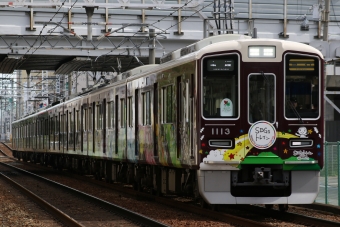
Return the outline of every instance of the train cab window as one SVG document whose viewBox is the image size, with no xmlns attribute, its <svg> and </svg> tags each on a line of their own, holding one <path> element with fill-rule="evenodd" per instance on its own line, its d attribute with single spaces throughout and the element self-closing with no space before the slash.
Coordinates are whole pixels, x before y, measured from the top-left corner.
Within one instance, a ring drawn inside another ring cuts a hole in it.
<svg viewBox="0 0 340 227">
<path fill-rule="evenodd" d="M 203 58 L 202 92 L 203 104 L 202 109 L 202 113 L 205 118 L 220 118 L 224 119 L 233 118 L 237 118 L 239 115 L 239 78 L 238 55 L 234 54 L 229 55 L 218 56 L 210 57 Z"/>
<path fill-rule="evenodd" d="M 248 86 L 249 90 L 248 95 L 248 117 L 249 123 L 253 123 L 258 121 L 263 120 L 273 123 L 275 122 L 275 104 L 276 106 L 275 97 L 275 75 L 271 74 L 263 73 L 257 73 L 255 74 L 250 74 L 248 77 Z"/>
<path fill-rule="evenodd" d="M 286 118 L 291 119 L 314 118 L 318 118 L 320 113 L 319 114 L 320 98 L 320 87 L 321 73 L 319 69 L 320 67 L 320 61 L 317 57 L 305 56 L 301 55 L 287 54 L 285 57 L 285 114 Z"/>
</svg>

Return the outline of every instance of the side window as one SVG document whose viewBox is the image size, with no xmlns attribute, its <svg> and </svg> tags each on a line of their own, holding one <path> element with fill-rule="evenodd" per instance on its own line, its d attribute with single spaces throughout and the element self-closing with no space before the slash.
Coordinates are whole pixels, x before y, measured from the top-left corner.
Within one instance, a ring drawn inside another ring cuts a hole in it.
<svg viewBox="0 0 340 227">
<path fill-rule="evenodd" d="M 110 102 L 108 102 L 107 105 L 107 116 L 108 124 L 108 128 L 113 128 L 114 124 L 114 102 L 112 101 Z"/>
<path fill-rule="evenodd" d="M 121 128 L 125 128 L 126 120 L 126 112 L 125 103 L 125 99 L 120 99 L 120 118 L 121 122 L 120 120 L 121 126 L 120 124 Z"/>
<path fill-rule="evenodd" d="M 173 87 L 171 84 L 170 86 L 162 87 L 161 92 L 161 122 L 164 123 L 172 123 L 173 121 Z"/>
<path fill-rule="evenodd" d="M 59 132 L 59 127 L 60 113 L 58 118 L 58 116 L 55 116 L 55 122 L 54 120 L 55 125 L 54 130 L 55 128 L 55 132 L 53 133 L 58 134 Z"/>
<path fill-rule="evenodd" d="M 151 125 L 151 110 L 150 95 L 150 91 L 148 91 L 143 93 L 142 94 L 142 101 L 143 105 L 142 116 L 142 124 L 145 125 Z"/>
<path fill-rule="evenodd" d="M 100 103 L 96 105 L 96 115 L 95 113 L 96 121 L 96 128 L 97 130 L 101 130 L 102 128 L 103 123 L 103 119 L 102 104 Z"/>
<path fill-rule="evenodd" d="M 76 132 L 79 132 L 80 130 L 80 113 L 78 109 L 76 112 L 76 118 L 75 123 L 76 121 L 76 126 L 75 129 L 76 127 Z"/>
<path fill-rule="evenodd" d="M 93 119 L 92 121 L 93 117 L 93 114 L 92 109 L 93 108 L 89 107 L 88 112 L 88 121 L 87 119 L 88 126 L 88 130 L 91 131 L 92 131 Z"/>
<path fill-rule="evenodd" d="M 132 97 L 133 99 L 132 95 L 131 97 L 128 97 L 127 104 L 127 121 L 128 127 L 133 127 L 133 113 L 132 115 L 133 109 L 132 111 L 133 107 Z"/>
</svg>

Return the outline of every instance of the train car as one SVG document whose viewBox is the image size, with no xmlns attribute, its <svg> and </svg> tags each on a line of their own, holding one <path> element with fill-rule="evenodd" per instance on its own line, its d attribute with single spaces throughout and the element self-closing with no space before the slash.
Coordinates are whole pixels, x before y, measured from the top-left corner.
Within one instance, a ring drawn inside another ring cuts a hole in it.
<svg viewBox="0 0 340 227">
<path fill-rule="evenodd" d="M 13 123 L 13 137 L 14 155 L 20 159 L 30 160 L 26 157 L 41 157 L 38 162 L 61 168 L 71 168 L 95 174 L 96 178 L 129 183 L 139 190 L 147 190 L 159 194 L 186 194 L 201 200 L 202 204 L 265 204 L 269 207 L 278 203 L 281 210 L 286 210 L 288 204 L 313 203 L 319 191 L 319 175 L 323 165 L 324 117 L 323 89 L 324 77 L 324 62 L 322 53 L 309 45 L 294 42 L 270 39 L 254 39 L 241 35 L 221 35 L 205 39 L 164 56 L 159 65 L 142 66 L 119 75 L 107 85 L 90 90 L 75 99 L 71 99 L 34 115 L 28 116 Z M 40 149 L 30 146 L 32 138 L 37 142 L 39 132 L 41 137 L 48 139 Z M 37 118 L 42 122 L 40 126 L 36 126 Z M 36 127 L 46 128 L 41 133 Z"/>
</svg>

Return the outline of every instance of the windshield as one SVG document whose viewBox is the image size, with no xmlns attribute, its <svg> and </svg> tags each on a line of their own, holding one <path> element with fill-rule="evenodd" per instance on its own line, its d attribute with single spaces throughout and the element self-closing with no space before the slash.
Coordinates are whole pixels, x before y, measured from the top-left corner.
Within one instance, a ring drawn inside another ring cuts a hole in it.
<svg viewBox="0 0 340 227">
<path fill-rule="evenodd" d="M 287 118 L 317 118 L 319 115 L 319 99 L 320 83 L 319 62 L 317 58 L 307 56 L 288 54 L 285 59 L 286 68 L 285 85 L 285 114 Z"/>
<path fill-rule="evenodd" d="M 232 55 L 227 55 L 210 57 L 203 60 L 203 77 L 202 81 L 203 87 L 203 113 L 202 113 L 205 118 L 234 118 L 239 115 L 238 110 L 238 98 L 239 100 L 238 93 L 239 74 L 238 69 L 238 55 L 234 54 Z"/>
</svg>

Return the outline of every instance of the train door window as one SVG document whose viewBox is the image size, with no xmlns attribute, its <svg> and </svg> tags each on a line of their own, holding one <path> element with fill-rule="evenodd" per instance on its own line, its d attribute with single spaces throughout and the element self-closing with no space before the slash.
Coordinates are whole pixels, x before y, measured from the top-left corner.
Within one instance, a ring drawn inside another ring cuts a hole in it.
<svg viewBox="0 0 340 227">
<path fill-rule="evenodd" d="M 96 105 L 96 116 L 95 114 L 96 120 L 96 128 L 97 130 L 101 130 L 102 129 L 103 119 L 102 108 L 102 104 L 100 103 Z"/>
<path fill-rule="evenodd" d="M 116 95 L 115 100 L 116 105 L 115 106 L 115 154 L 118 154 L 118 111 L 119 99 L 118 95 Z"/>
<path fill-rule="evenodd" d="M 276 92 L 275 81 L 275 75 L 271 74 L 258 73 L 254 74 L 250 74 L 248 77 L 248 86 L 249 90 L 248 95 L 248 117 L 250 124 L 258 121 L 263 120 L 273 123 L 275 122 L 275 107 L 276 103 L 275 99 L 276 95 L 275 90 Z"/>
<path fill-rule="evenodd" d="M 143 102 L 142 111 L 142 117 L 143 115 L 142 124 L 145 125 L 151 125 L 151 110 L 150 95 L 150 91 L 148 91 L 143 93 L 142 94 L 142 104 Z"/>
<path fill-rule="evenodd" d="M 135 100 L 134 107 L 135 113 L 134 111 L 135 117 L 135 135 L 135 156 L 139 156 L 138 155 L 139 139 L 138 138 L 139 120 L 140 122 L 139 113 L 139 91 L 137 88 L 135 91 Z"/>
<path fill-rule="evenodd" d="M 237 54 L 232 54 L 228 55 L 223 55 L 203 58 L 202 73 L 202 114 L 206 119 L 213 118 L 222 118 L 226 119 L 231 118 L 237 118 L 239 115 L 239 68 L 238 66 L 239 58 Z"/>
<path fill-rule="evenodd" d="M 93 125 L 92 117 L 93 119 L 92 114 L 92 109 L 93 108 L 89 107 L 88 112 L 88 131 L 92 131 L 92 123 Z"/>
<path fill-rule="evenodd" d="M 114 102 L 112 101 L 110 102 L 108 102 L 107 105 L 107 110 L 108 128 L 111 128 L 109 129 L 113 128 L 114 114 Z"/>
<path fill-rule="evenodd" d="M 130 96 L 129 98 L 128 96 L 127 105 L 127 121 L 128 127 L 133 127 L 133 118 L 132 111 L 133 107 L 132 96 Z"/>
<path fill-rule="evenodd" d="M 59 125 L 58 116 L 55 116 L 55 122 L 54 120 L 55 125 L 54 130 L 55 128 L 55 132 L 53 133 L 57 134 L 59 131 Z"/>
<path fill-rule="evenodd" d="M 76 121 L 76 125 L 75 129 L 76 127 L 76 132 L 79 132 L 80 130 L 80 124 L 81 126 L 80 121 L 80 114 L 78 109 L 76 112 L 76 118 L 75 123 Z"/>
<path fill-rule="evenodd" d="M 164 123 L 172 123 L 173 109 L 173 87 L 171 84 L 170 86 L 162 87 L 161 92 L 161 122 Z"/>
<path fill-rule="evenodd" d="M 153 92 L 153 123 L 154 121 L 153 128 L 153 134 L 154 140 L 153 138 L 154 144 L 154 156 L 158 156 L 158 151 L 157 134 L 158 116 L 158 83 L 154 83 Z"/>
<path fill-rule="evenodd" d="M 68 120 L 69 118 L 68 123 L 68 132 L 71 133 L 73 132 L 73 119 L 72 112 L 69 112 L 69 116 Z"/>
<path fill-rule="evenodd" d="M 125 103 L 125 99 L 120 99 L 120 118 L 121 122 L 120 120 L 121 126 L 120 124 L 121 128 L 125 128 L 126 120 L 126 112 Z"/>
<path fill-rule="evenodd" d="M 320 86 L 321 82 L 320 61 L 318 58 L 310 56 L 306 56 L 298 54 L 287 54 L 285 57 L 285 114 L 286 118 L 296 119 L 307 118 L 318 118 L 320 114 L 319 108 L 320 104 L 320 92 L 322 88 Z"/>
<path fill-rule="evenodd" d="M 60 118 L 61 116 L 60 123 L 60 133 L 64 133 L 64 116 L 62 113 L 61 115 Z"/>
<path fill-rule="evenodd" d="M 88 108 L 85 108 L 84 111 L 83 119 L 84 125 L 83 123 L 84 127 L 84 131 L 87 131 L 88 129 Z"/>
<path fill-rule="evenodd" d="M 46 138 L 44 139 L 43 148 L 48 147 L 46 143 L 48 142 L 48 145 L 50 141 L 49 134 L 49 118 L 48 118 L 46 119 L 45 120 L 45 132 L 44 134 Z"/>
</svg>

